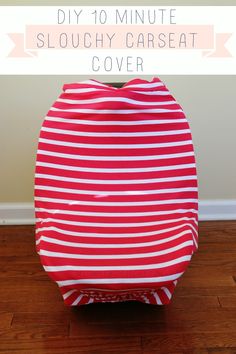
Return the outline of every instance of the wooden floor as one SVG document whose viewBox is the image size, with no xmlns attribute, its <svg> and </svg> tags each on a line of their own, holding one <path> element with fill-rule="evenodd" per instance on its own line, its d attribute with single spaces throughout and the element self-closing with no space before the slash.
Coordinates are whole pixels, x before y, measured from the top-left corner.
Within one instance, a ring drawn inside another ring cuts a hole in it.
<svg viewBox="0 0 236 354">
<path fill-rule="evenodd" d="M 132 302 L 96 304 L 91 304 L 78 307 L 65 307 L 57 285 L 53 283 L 42 267 L 34 243 L 34 226 L 0 226 L 0 263 L 1 267 L 0 300 L 0 353 L 9 354 L 26 354 L 53 353 L 57 354 L 78 353 L 149 354 L 160 353 L 175 354 L 236 353 L 236 222 L 200 222 L 199 250 L 194 255 L 188 268 L 176 287 L 171 304 L 164 306 L 158 306 Z"/>
</svg>

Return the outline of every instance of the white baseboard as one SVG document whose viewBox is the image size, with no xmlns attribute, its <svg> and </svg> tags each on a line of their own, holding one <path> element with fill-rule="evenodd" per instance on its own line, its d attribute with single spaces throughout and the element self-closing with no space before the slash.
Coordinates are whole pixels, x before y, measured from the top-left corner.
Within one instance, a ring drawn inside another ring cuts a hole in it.
<svg viewBox="0 0 236 354">
<path fill-rule="evenodd" d="M 0 203 L 0 225 L 34 225 L 35 223 L 34 203 Z M 236 200 L 224 200 L 205 200 L 199 201 L 199 221 L 214 220 L 236 220 Z"/>
<path fill-rule="evenodd" d="M 236 200 L 230 199 L 221 199 L 219 200 L 205 200 L 199 201 L 199 220 L 205 221 L 208 220 L 236 220 Z"/>
<path fill-rule="evenodd" d="M 0 203 L 0 225 L 31 225 L 35 224 L 34 205 L 33 203 Z"/>
</svg>

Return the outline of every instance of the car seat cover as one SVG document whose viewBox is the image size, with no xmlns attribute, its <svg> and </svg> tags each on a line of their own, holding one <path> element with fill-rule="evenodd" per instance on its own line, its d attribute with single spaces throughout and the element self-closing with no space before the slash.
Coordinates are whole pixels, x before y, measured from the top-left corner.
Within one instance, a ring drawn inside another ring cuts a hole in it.
<svg viewBox="0 0 236 354">
<path fill-rule="evenodd" d="M 194 253 L 198 248 L 198 181 L 192 137 L 188 120 L 180 106 L 164 84 L 158 77 L 153 77 L 150 81 L 139 78 L 132 79 L 119 88 L 93 79 L 63 85 L 62 92 L 50 108 L 43 120 L 39 137 L 35 167 L 34 196 L 36 222 L 35 235 L 36 248 L 43 266 L 48 275 L 58 286 L 66 305 L 73 306 L 95 302 L 135 300 L 151 304 L 164 305 L 170 302 L 175 288 L 179 279 L 186 270 Z"/>
</svg>

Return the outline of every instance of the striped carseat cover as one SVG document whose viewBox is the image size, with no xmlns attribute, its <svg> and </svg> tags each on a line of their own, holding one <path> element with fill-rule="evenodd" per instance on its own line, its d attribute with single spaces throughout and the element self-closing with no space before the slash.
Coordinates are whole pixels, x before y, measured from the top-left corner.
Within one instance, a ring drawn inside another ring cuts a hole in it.
<svg viewBox="0 0 236 354">
<path fill-rule="evenodd" d="M 36 223 L 36 250 L 39 255 L 42 266 L 52 280 L 58 285 L 65 304 L 69 306 L 81 305 L 96 302 L 114 302 L 132 300 L 158 305 L 164 305 L 170 302 L 178 280 L 186 270 L 193 254 L 198 248 L 198 185 L 194 151 L 191 133 L 188 121 L 182 109 L 159 78 L 154 76 L 150 81 L 136 77 L 119 87 L 93 79 L 77 82 L 64 84 L 62 91 L 44 118 L 40 132 L 36 159 L 34 196 Z"/>
</svg>

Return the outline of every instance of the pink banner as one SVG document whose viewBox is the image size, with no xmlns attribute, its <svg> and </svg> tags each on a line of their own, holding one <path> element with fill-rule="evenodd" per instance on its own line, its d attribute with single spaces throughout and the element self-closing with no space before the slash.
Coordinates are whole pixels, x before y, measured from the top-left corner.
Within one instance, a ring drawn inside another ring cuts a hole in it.
<svg viewBox="0 0 236 354">
<path fill-rule="evenodd" d="M 232 35 L 232 33 L 216 33 L 215 36 L 215 47 L 213 51 L 209 51 L 203 52 L 203 56 L 210 57 L 232 57 L 232 55 L 225 46 L 225 45 L 228 40 Z"/>
<path fill-rule="evenodd" d="M 134 49 L 138 50 L 147 49 L 172 50 L 176 49 L 181 50 L 202 50 L 202 55 L 207 58 L 212 57 L 232 57 L 231 53 L 224 47 L 232 33 L 214 33 L 214 26 L 210 25 L 112 25 L 34 25 L 27 25 L 25 33 L 12 33 L 8 34 L 15 45 L 13 49 L 8 55 L 8 57 L 33 57 L 38 55 L 38 50 L 75 49 Z"/>
<path fill-rule="evenodd" d="M 31 57 L 36 56 L 39 54 L 35 51 L 33 51 L 25 49 L 24 42 L 24 40 L 25 38 L 23 33 L 8 33 L 8 35 L 11 39 L 14 42 L 15 46 L 12 50 L 8 55 L 8 57 Z"/>
</svg>

